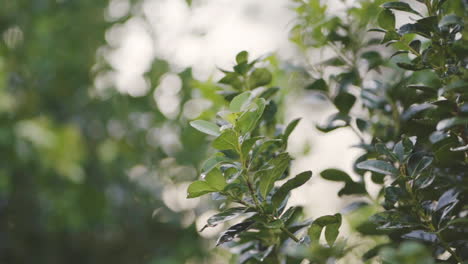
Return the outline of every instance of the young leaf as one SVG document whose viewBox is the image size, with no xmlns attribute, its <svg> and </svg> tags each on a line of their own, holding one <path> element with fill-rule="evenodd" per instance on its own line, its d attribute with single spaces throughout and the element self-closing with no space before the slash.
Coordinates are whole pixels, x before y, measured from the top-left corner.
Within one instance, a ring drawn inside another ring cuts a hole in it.
<svg viewBox="0 0 468 264">
<path fill-rule="evenodd" d="M 218 191 L 222 191 L 226 185 L 226 181 L 222 173 L 218 168 L 212 170 L 205 176 L 205 180 L 207 183 L 209 185 Z"/>
<path fill-rule="evenodd" d="M 257 98 L 249 107 L 239 118 L 236 125 L 236 129 L 242 134 L 248 133 L 254 129 L 257 123 L 261 117 L 265 109 L 265 100 L 262 98 Z"/>
<path fill-rule="evenodd" d="M 214 187 L 210 186 L 207 182 L 198 180 L 194 182 L 189 185 L 188 190 L 187 189 L 188 194 L 187 198 L 193 198 L 201 196 L 205 194 L 217 191 Z"/>
<path fill-rule="evenodd" d="M 231 112 L 239 112 L 244 110 L 244 108 L 249 101 L 249 99 L 251 96 L 251 92 L 243 92 L 232 99 L 232 100 L 229 107 Z"/>
<path fill-rule="evenodd" d="M 194 128 L 206 134 L 214 136 L 218 136 L 220 135 L 220 131 L 219 127 L 215 124 L 207 121 L 201 120 L 196 120 L 189 123 Z"/>
<path fill-rule="evenodd" d="M 236 56 L 236 60 L 237 64 L 241 64 L 249 62 L 248 61 L 248 57 L 249 55 L 247 51 L 243 51 L 239 52 Z"/>
<path fill-rule="evenodd" d="M 227 129 L 222 131 L 221 135 L 216 138 L 212 143 L 213 147 L 219 150 L 228 150 L 230 149 L 238 151 L 239 146 L 237 133 L 232 129 Z"/>
<path fill-rule="evenodd" d="M 312 171 L 306 171 L 299 174 L 285 183 L 276 191 L 272 197 L 272 203 L 275 208 L 279 207 L 279 206 L 290 192 L 292 190 L 301 186 L 305 183 L 310 179 L 312 175 Z"/>
<path fill-rule="evenodd" d="M 397 176 L 399 173 L 397 169 L 391 164 L 388 162 L 383 161 L 379 160 L 366 160 L 368 161 L 359 162 L 361 163 L 357 164 L 357 168 L 371 171 L 379 173 L 388 175 Z"/>
</svg>

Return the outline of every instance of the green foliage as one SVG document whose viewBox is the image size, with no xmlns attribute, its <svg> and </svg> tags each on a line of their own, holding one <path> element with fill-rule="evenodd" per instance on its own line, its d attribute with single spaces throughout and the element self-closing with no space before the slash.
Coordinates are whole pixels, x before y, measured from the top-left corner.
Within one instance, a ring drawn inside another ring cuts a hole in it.
<svg viewBox="0 0 468 264">
<path fill-rule="evenodd" d="M 466 226 L 468 187 L 468 92 L 468 36 L 465 25 L 468 4 L 457 1 L 361 1 L 345 10 L 346 16 L 340 17 L 329 13 L 325 2 L 317 0 L 294 0 L 297 22 L 291 31 L 291 39 L 301 50 L 318 49 L 332 51 L 334 56 L 322 62 L 307 63 L 307 71 L 313 81 L 304 87 L 306 91 L 326 98 L 337 110 L 325 123 L 316 126 L 318 130 L 328 133 L 341 128 L 350 128 L 361 141 L 358 147 L 364 152 L 354 163 L 354 176 L 337 169 L 327 169 L 319 173 L 323 179 L 344 183 L 338 196 L 351 195 L 361 198 L 343 210 L 350 214 L 361 211 L 367 219 L 353 224 L 353 231 L 376 241 L 362 256 L 362 261 L 388 263 L 465 263 L 468 259 L 468 244 Z M 264 68 L 255 68 L 256 61 L 249 63 L 246 51 L 237 55 L 233 72 L 226 71 L 219 83 L 231 85 L 225 93 L 232 113 L 221 115 L 229 118 L 217 122 L 225 131 L 235 131 L 236 135 L 229 138 L 231 152 L 223 152 L 230 160 L 216 166 L 234 168 L 234 177 L 225 176 L 229 183 L 220 194 L 226 198 L 223 215 L 244 215 L 249 210 L 247 218 L 224 232 L 217 243 L 244 244 L 245 250 L 239 252 L 241 263 L 285 263 L 289 260 L 308 260 L 312 263 L 331 263 L 353 251 L 354 246 L 337 239 L 342 220 L 341 214 L 323 216 L 314 220 L 291 224 L 297 220 L 294 206 L 285 210 L 290 191 L 304 184 L 311 176 L 310 172 L 301 173 L 277 188 L 275 182 L 286 177 L 291 157 L 284 151 L 288 137 L 298 121 L 294 121 L 283 131 L 272 135 L 265 118 L 267 106 L 275 101 L 270 98 L 261 101 L 256 90 L 272 81 L 271 74 Z M 229 202 L 244 205 L 242 213 L 230 214 Z M 379 189 L 376 196 L 369 194 L 367 187 L 370 182 Z M 409 23 L 403 24 L 396 20 L 402 15 L 410 16 Z M 287 236 L 301 243 L 286 243 Z M 322 231 L 327 245 L 320 243 Z M 234 185 L 236 192 L 231 191 L 230 185 Z M 298 232 L 306 227 L 307 233 Z M 229 141 L 218 138 L 214 141 Z"/>
</svg>

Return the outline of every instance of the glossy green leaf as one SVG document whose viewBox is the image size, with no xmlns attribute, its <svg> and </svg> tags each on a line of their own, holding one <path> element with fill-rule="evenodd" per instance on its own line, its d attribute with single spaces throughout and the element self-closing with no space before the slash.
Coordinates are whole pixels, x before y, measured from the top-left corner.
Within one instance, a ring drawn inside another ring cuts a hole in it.
<svg viewBox="0 0 468 264">
<path fill-rule="evenodd" d="M 357 168 L 371 171 L 379 173 L 389 175 L 396 176 L 400 173 L 398 171 L 391 163 L 379 160 L 366 160 L 368 161 L 359 162 L 361 163 L 357 164 Z"/>
<path fill-rule="evenodd" d="M 187 189 L 188 194 L 187 198 L 193 198 L 201 196 L 208 193 L 215 192 L 218 190 L 211 186 L 207 183 L 208 182 L 198 180 L 194 182 L 189 185 L 188 190 Z"/>
<path fill-rule="evenodd" d="M 220 135 L 220 131 L 219 127 L 215 124 L 207 121 L 201 120 L 197 120 L 190 122 L 190 124 L 191 126 L 199 131 L 209 135 L 215 136 L 219 136 Z"/>
<path fill-rule="evenodd" d="M 456 126 L 468 127 L 468 117 L 451 117 L 453 118 L 444 119 L 437 123 L 437 130 L 445 130 L 453 127 Z"/>
<path fill-rule="evenodd" d="M 415 14 L 420 15 L 419 12 L 418 12 L 413 9 L 412 9 L 410 5 L 404 2 L 399 2 L 393 1 L 395 2 L 387 2 L 382 5 L 383 8 L 397 10 L 411 13 Z"/>
<path fill-rule="evenodd" d="M 293 178 L 289 180 L 280 187 L 273 195 L 271 201 L 272 201 L 272 205 L 276 208 L 278 208 L 283 201 L 292 190 L 301 186 L 307 182 L 311 177 L 313 172 L 309 171 L 305 171 L 297 175 Z"/>
<path fill-rule="evenodd" d="M 222 131 L 221 135 L 218 136 L 212 143 L 213 147 L 219 150 L 229 150 L 229 149 L 238 151 L 237 150 L 239 149 L 238 136 L 236 132 L 232 129 L 227 129 Z"/>
</svg>

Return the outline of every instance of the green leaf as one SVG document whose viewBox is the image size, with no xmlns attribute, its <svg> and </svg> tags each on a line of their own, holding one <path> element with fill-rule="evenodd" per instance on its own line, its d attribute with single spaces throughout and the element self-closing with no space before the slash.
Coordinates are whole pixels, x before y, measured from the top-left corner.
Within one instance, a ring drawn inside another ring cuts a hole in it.
<svg viewBox="0 0 468 264">
<path fill-rule="evenodd" d="M 208 185 L 219 191 L 222 191 L 227 184 L 225 179 L 221 171 L 217 168 L 212 170 L 205 176 L 205 181 L 206 181 Z"/>
<path fill-rule="evenodd" d="M 226 157 L 221 153 L 216 153 L 204 162 L 202 166 L 202 172 L 207 173 L 217 166 L 219 164 L 225 162 L 231 161 L 232 160 Z"/>
<path fill-rule="evenodd" d="M 232 100 L 229 107 L 231 112 L 239 112 L 243 110 L 249 101 L 250 95 L 251 97 L 251 92 L 243 92 L 232 99 Z"/>
<path fill-rule="evenodd" d="M 326 169 L 320 173 L 321 177 L 325 179 L 330 181 L 345 182 L 353 182 L 353 181 L 349 175 L 345 172 L 341 170 L 337 169 Z"/>
<path fill-rule="evenodd" d="M 264 224 L 264 226 L 270 229 L 278 229 L 284 227 L 284 223 L 281 219 L 277 219 L 271 222 L 267 222 L 269 223 Z"/>
<path fill-rule="evenodd" d="M 338 196 L 340 197 L 344 195 L 355 195 L 366 194 L 367 192 L 365 185 L 363 182 L 357 182 L 351 181 L 353 182 L 346 182 L 345 186 L 338 192 Z"/>
<path fill-rule="evenodd" d="M 443 17 L 440 21 L 438 25 L 440 28 L 450 26 L 458 25 L 463 27 L 464 23 L 462 18 L 453 14 L 451 14 Z"/>
<path fill-rule="evenodd" d="M 327 84 L 324 79 L 318 79 L 311 84 L 307 85 L 305 89 L 309 90 L 322 91 L 326 92 L 330 89 L 329 88 Z"/>
<path fill-rule="evenodd" d="M 382 5 L 383 8 L 397 10 L 412 13 L 421 16 L 421 14 L 413 9 L 411 7 L 409 4 L 402 2 L 398 2 L 394 1 L 396 2 L 387 2 Z"/>
<path fill-rule="evenodd" d="M 276 157 L 269 161 L 268 164 L 271 168 L 269 169 L 258 171 L 255 175 L 259 180 L 259 186 L 260 192 L 263 197 L 267 197 L 268 194 L 274 186 L 274 182 L 278 180 L 287 169 L 291 160 L 291 158 L 288 153 L 281 153 Z"/>
<path fill-rule="evenodd" d="M 243 51 L 239 52 L 236 56 L 236 60 L 237 64 L 247 63 L 248 61 L 248 57 L 249 55 L 247 51 Z"/>
<path fill-rule="evenodd" d="M 312 172 L 310 171 L 306 171 L 299 174 L 285 183 L 276 191 L 272 197 L 272 204 L 276 209 L 280 206 L 283 201 L 291 191 L 292 190 L 301 186 L 307 182 L 311 177 L 312 176 Z"/>
<path fill-rule="evenodd" d="M 391 164 L 388 162 L 383 161 L 379 160 L 366 160 L 368 161 L 364 161 L 357 164 L 357 168 L 365 170 L 367 170 L 379 173 L 388 175 L 397 176 L 399 173 L 397 169 Z"/>
<path fill-rule="evenodd" d="M 236 128 L 242 135 L 251 131 L 255 128 L 265 109 L 265 100 L 262 98 L 257 98 L 238 119 L 236 126 Z"/>
<path fill-rule="evenodd" d="M 368 70 L 374 69 L 378 67 L 383 64 L 384 61 L 383 60 L 380 54 L 381 53 L 379 53 L 375 51 L 367 51 L 369 52 L 364 52 L 361 56 L 361 58 L 365 59 L 368 63 Z"/>
<path fill-rule="evenodd" d="M 335 216 L 338 222 L 327 225 L 325 231 L 325 238 L 329 246 L 333 246 L 333 245 L 337 238 L 339 233 L 339 229 L 341 225 L 342 221 L 342 218 L 340 214 L 336 214 Z"/>
<path fill-rule="evenodd" d="M 463 117 L 451 117 L 453 118 L 444 119 L 439 122 L 438 123 L 436 128 L 438 129 L 436 130 L 445 130 L 450 128 L 454 126 L 462 126 L 466 128 L 468 125 L 468 119 L 467 117 L 461 118 Z"/>
<path fill-rule="evenodd" d="M 232 240 L 239 234 L 250 228 L 254 223 L 254 221 L 246 221 L 232 226 L 227 230 L 221 234 L 222 235 L 218 238 L 216 246 L 218 246 L 226 242 L 228 242 Z"/>
<path fill-rule="evenodd" d="M 349 93 L 345 92 L 340 92 L 334 99 L 334 103 L 340 113 L 344 114 L 348 114 L 351 109 L 353 106 L 356 100 L 356 97 L 353 95 Z"/>
<path fill-rule="evenodd" d="M 194 128 L 203 133 L 214 136 L 218 136 L 220 135 L 220 131 L 219 127 L 215 124 L 204 120 L 196 120 L 189 123 Z"/>
<path fill-rule="evenodd" d="M 386 144 L 381 143 L 377 143 L 375 146 L 376 151 L 381 155 L 385 155 L 386 157 L 390 159 L 394 162 L 398 161 L 399 160 L 397 156 L 384 145 Z"/>
<path fill-rule="evenodd" d="M 248 139 L 243 142 L 242 143 L 241 148 L 241 152 L 243 156 L 243 157 L 247 157 L 250 151 L 254 145 L 257 141 L 263 138 L 264 137 L 255 137 Z"/>
<path fill-rule="evenodd" d="M 268 85 L 272 80 L 272 75 L 268 69 L 264 68 L 256 68 L 250 75 L 248 81 L 250 90 L 251 89 L 253 89 L 257 87 Z"/>
<path fill-rule="evenodd" d="M 408 168 L 411 177 L 415 177 L 418 175 L 425 169 L 433 162 L 434 158 L 429 156 L 413 155 L 409 158 L 408 164 Z"/>
<path fill-rule="evenodd" d="M 218 191 L 213 187 L 207 184 L 207 182 L 198 180 L 190 184 L 187 191 L 188 193 L 187 199 L 188 198 L 193 198 L 201 196 L 208 193 L 214 192 Z"/>
<path fill-rule="evenodd" d="M 227 129 L 222 131 L 221 135 L 216 138 L 212 143 L 213 147 L 219 150 L 228 150 L 230 149 L 238 151 L 239 146 L 237 133 L 232 129 Z"/>
<path fill-rule="evenodd" d="M 392 11 L 388 9 L 385 9 L 381 11 L 378 16 L 378 23 L 381 28 L 388 30 L 394 30 L 395 28 L 395 16 Z"/>
<path fill-rule="evenodd" d="M 235 207 L 233 208 L 229 208 L 222 212 L 212 216 L 207 220 L 207 226 L 209 227 L 213 227 L 217 225 L 231 220 L 237 218 L 237 217 L 242 215 L 248 211 L 246 207 Z"/>
<path fill-rule="evenodd" d="M 341 226 L 342 218 L 340 214 L 336 214 L 334 215 L 328 215 L 317 218 L 312 224 L 308 230 L 308 234 L 310 238 L 312 243 L 318 243 L 320 238 L 321 233 L 324 227 L 331 228 L 325 231 L 325 235 L 328 245 L 332 246 L 336 239 L 338 234 L 339 227 Z"/>
<path fill-rule="evenodd" d="M 284 131 L 282 138 L 283 142 L 287 143 L 288 139 L 290 135 L 296 127 L 300 121 L 301 119 L 302 118 L 297 118 L 290 122 Z"/>
</svg>

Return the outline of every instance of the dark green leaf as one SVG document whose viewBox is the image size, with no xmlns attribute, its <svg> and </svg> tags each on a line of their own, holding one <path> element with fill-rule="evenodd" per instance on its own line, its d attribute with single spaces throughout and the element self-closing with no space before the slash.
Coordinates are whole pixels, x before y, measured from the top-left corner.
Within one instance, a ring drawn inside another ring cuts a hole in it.
<svg viewBox="0 0 468 264">
<path fill-rule="evenodd" d="M 327 180 L 333 181 L 344 182 L 353 182 L 353 181 L 349 175 L 345 172 L 341 170 L 337 169 L 326 169 L 320 173 L 321 177 Z"/>
<path fill-rule="evenodd" d="M 411 8 L 412 7 L 408 4 L 403 2 L 398 2 L 394 1 L 396 2 L 387 2 L 382 5 L 383 8 L 396 10 L 403 11 L 419 15 L 421 16 L 418 12 Z"/>
<path fill-rule="evenodd" d="M 294 130 L 298 124 L 300 122 L 301 118 L 297 118 L 290 122 L 284 131 L 283 134 L 282 138 L 283 142 L 287 143 L 288 139 L 290 135 Z"/>
<path fill-rule="evenodd" d="M 338 110 L 343 114 L 348 114 L 350 110 L 353 106 L 356 100 L 356 97 L 353 95 L 349 93 L 345 92 L 340 92 L 334 99 L 334 103 Z"/>
<path fill-rule="evenodd" d="M 222 235 L 218 238 L 216 246 L 218 246 L 226 242 L 228 242 L 232 240 L 239 234 L 243 232 L 253 225 L 255 221 L 246 221 L 232 226 L 227 230 L 221 234 Z"/>
<path fill-rule="evenodd" d="M 291 159 L 288 153 L 281 153 L 281 154 L 271 160 L 270 160 L 268 164 L 271 168 L 257 172 L 255 176 L 260 180 L 259 186 L 260 192 L 264 198 L 266 197 L 273 187 L 275 181 L 277 181 L 287 169 L 291 160 Z"/>
<path fill-rule="evenodd" d="M 328 92 L 329 89 L 327 84 L 324 79 L 319 79 L 313 82 L 313 83 L 308 85 L 305 89 L 310 90 L 321 91 Z"/>
<path fill-rule="evenodd" d="M 307 171 L 299 174 L 282 185 L 274 194 L 271 199 L 273 206 L 277 208 L 283 201 L 286 197 L 292 190 L 301 186 L 307 182 L 311 177 L 312 176 L 312 172 L 311 171 Z"/>
<path fill-rule="evenodd" d="M 397 176 L 399 173 L 397 169 L 391 164 L 388 162 L 383 161 L 379 160 L 367 160 L 357 164 L 357 168 L 371 171 L 387 175 Z"/>
</svg>

